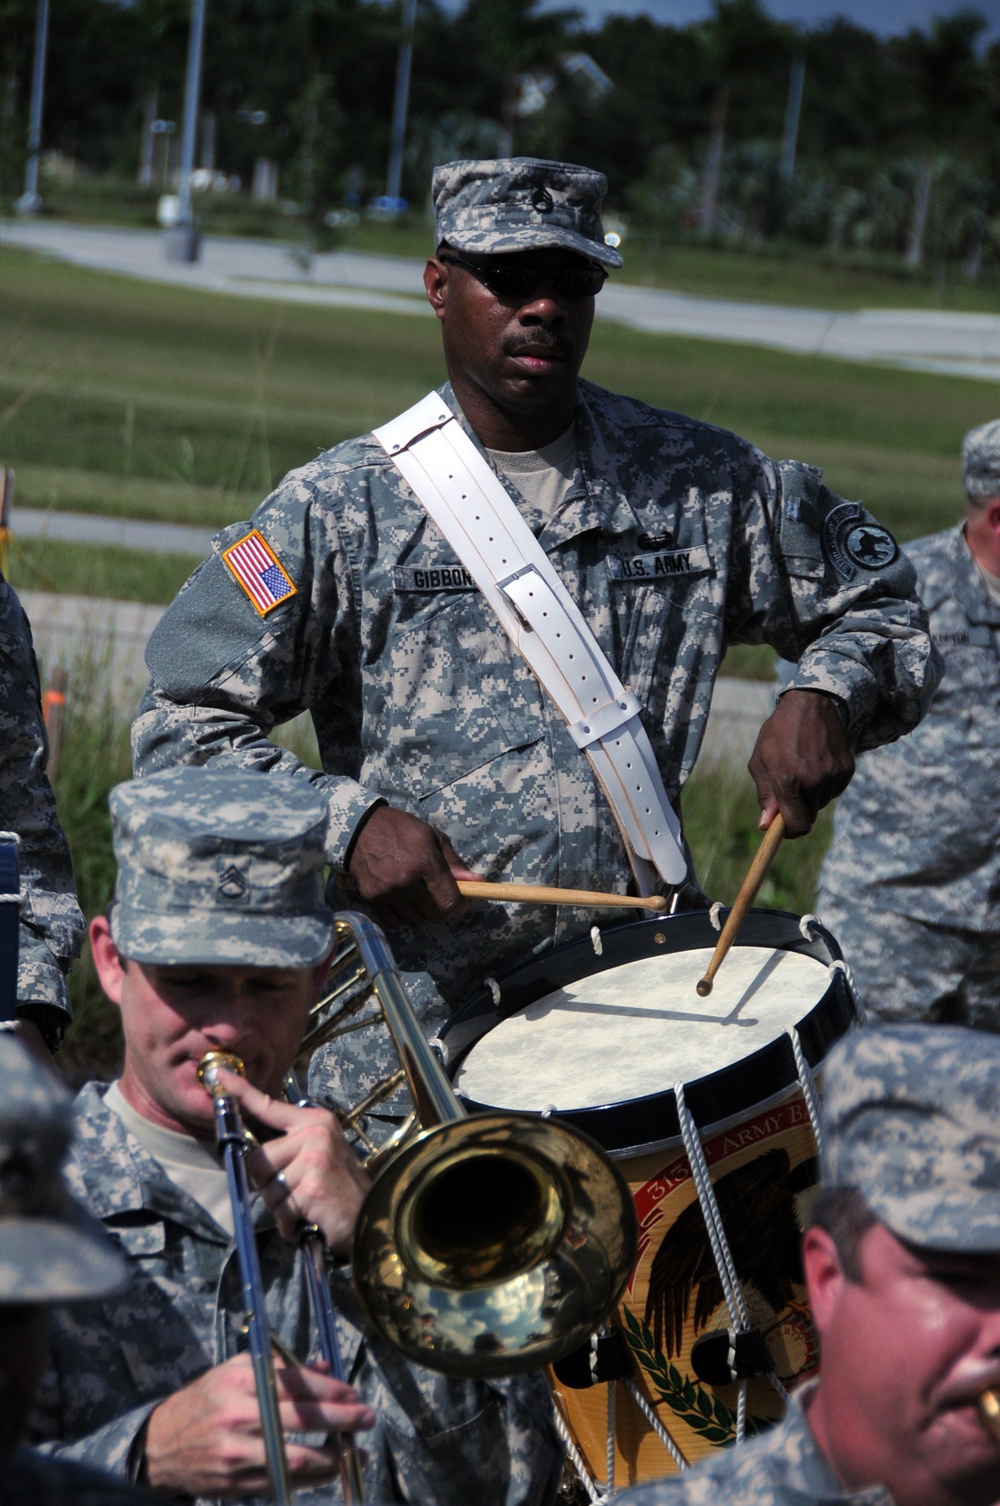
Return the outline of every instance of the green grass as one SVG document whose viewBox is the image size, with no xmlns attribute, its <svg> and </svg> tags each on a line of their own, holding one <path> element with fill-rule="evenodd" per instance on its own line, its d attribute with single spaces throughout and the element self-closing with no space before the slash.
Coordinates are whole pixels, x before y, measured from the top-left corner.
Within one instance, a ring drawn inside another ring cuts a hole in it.
<svg viewBox="0 0 1000 1506">
<path fill-rule="evenodd" d="M 244 516 L 286 470 L 405 407 L 443 378 L 440 343 L 435 321 L 333 309 L 305 308 L 141 283 L 0 250 L 0 460 L 19 468 L 18 499 L 23 505 L 72 508 L 217 526 Z M 962 506 L 958 449 L 966 429 L 996 414 L 995 384 L 645 333 L 598 322 L 584 373 L 596 381 L 741 432 L 775 456 L 795 456 L 825 466 L 829 485 L 848 497 L 862 497 L 905 541 L 953 520 Z"/>
<path fill-rule="evenodd" d="M 91 546 L 44 539 L 18 539 L 15 535 L 14 546 L 8 550 L 5 574 L 17 590 L 35 590 L 167 605 L 199 562 L 199 558 L 137 551 L 115 546 Z"/>
</svg>

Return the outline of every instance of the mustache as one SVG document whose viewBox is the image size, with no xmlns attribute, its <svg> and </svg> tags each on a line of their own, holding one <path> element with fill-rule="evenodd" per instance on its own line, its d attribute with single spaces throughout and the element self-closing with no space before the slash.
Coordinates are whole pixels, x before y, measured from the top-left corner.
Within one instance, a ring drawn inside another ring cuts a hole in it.
<svg viewBox="0 0 1000 1506">
<path fill-rule="evenodd" d="M 552 354 L 566 360 L 572 355 L 572 341 L 557 332 L 539 330 L 511 337 L 504 343 L 504 354 L 515 356 L 525 351 L 529 351 L 533 354 Z"/>
</svg>

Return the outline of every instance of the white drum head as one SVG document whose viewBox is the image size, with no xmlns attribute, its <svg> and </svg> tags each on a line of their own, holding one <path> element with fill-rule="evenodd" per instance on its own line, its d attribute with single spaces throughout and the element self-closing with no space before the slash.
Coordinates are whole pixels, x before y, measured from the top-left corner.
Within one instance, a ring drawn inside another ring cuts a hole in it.
<svg viewBox="0 0 1000 1506">
<path fill-rule="evenodd" d="M 587 976 L 538 1000 L 498 1024 L 474 1045 L 453 1080 L 459 1093 L 477 1103 L 515 1111 L 540 1112 L 552 1106 L 557 1112 L 623 1102 L 661 1092 L 680 1081 L 686 1084 L 738 1063 L 798 1024 L 825 995 L 831 981 L 827 965 L 807 955 L 765 947 L 733 947 L 721 965 L 710 997 L 701 1000 L 695 990 L 713 955 L 710 947 L 640 959 Z"/>
</svg>

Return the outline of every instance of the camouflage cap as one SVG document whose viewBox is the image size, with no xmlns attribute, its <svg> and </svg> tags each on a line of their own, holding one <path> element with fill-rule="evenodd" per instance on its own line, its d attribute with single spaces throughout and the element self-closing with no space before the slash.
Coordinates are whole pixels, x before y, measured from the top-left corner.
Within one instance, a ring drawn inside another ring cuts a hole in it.
<svg viewBox="0 0 1000 1506">
<path fill-rule="evenodd" d="M 973 429 L 966 434 L 963 443 L 963 472 L 966 491 L 973 496 L 1000 496 L 1000 420 L 994 420 Z"/>
<path fill-rule="evenodd" d="M 855 1186 L 881 1221 L 898 1237 L 925 1248 L 964 1253 L 1000 1252 L 1000 1036 L 971 1029 L 913 1025 L 855 1031 L 833 1050 L 823 1071 L 825 1131 L 823 1181 L 827 1187 Z"/>
<path fill-rule="evenodd" d="M 333 913 L 324 901 L 325 846 L 328 815 L 326 803 L 307 781 L 220 765 L 215 767 L 177 767 L 115 787 L 110 798 L 118 873 L 110 930 L 121 954 L 138 962 L 293 967 L 314 966 L 330 952 L 334 937 Z"/>
<path fill-rule="evenodd" d="M 0 1304 L 60 1302 L 103 1296 L 120 1288 L 126 1280 L 126 1268 L 98 1223 L 68 1196 L 59 1170 L 71 1137 L 70 1101 L 53 1072 L 42 1067 L 14 1034 L 1 1034 L 0 1043 L 0 1183 Z"/>
<path fill-rule="evenodd" d="M 603 173 L 574 164 L 523 157 L 453 162 L 434 168 L 432 183 L 437 245 L 446 242 L 459 252 L 502 254 L 534 249 L 562 247 L 616 270 L 624 264 L 619 252 L 605 242 L 600 210 L 608 185 Z"/>
</svg>

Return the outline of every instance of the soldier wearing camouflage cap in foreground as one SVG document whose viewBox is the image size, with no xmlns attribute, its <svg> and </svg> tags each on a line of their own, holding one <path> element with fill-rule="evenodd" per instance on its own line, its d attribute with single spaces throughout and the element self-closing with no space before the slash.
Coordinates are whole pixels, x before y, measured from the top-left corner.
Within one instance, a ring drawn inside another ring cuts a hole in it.
<svg viewBox="0 0 1000 1506">
<path fill-rule="evenodd" d="M 837 936 L 852 967 L 859 996 L 869 1012 L 884 1021 L 922 1020 L 1000 1029 L 1000 802 L 997 798 L 997 750 L 1000 745 L 1000 419 L 970 430 L 962 445 L 967 514 L 960 525 L 906 546 L 946 669 L 927 716 L 912 737 L 861 755 L 856 776 L 837 807 L 833 840 L 822 870 L 817 911 Z"/>
<path fill-rule="evenodd" d="M 16 594 L 0 574 L 0 832 L 12 832 L 18 837 L 17 852 L 21 895 L 16 992 L 14 1001 L 4 999 L 5 983 L 0 973 L 0 1020 L 16 1017 L 39 1031 L 51 1050 L 58 1046 L 70 1018 L 66 976 L 83 940 L 84 922 L 76 897 L 69 851 L 57 815 L 54 796 L 45 771 L 48 747 L 42 712 L 39 677 L 28 619 Z"/>
<path fill-rule="evenodd" d="M 633 691 L 669 798 L 676 804 L 700 749 L 717 670 L 728 643 L 767 641 L 800 665 L 761 734 L 752 765 L 766 822 L 781 808 L 793 836 L 808 831 L 818 807 L 842 789 L 854 767 L 851 750 L 898 737 L 920 719 L 938 672 L 908 563 L 860 504 L 840 501 L 808 465 L 774 463 L 737 436 L 577 380 L 605 272 L 622 261 L 602 231 L 603 175 L 575 164 L 516 158 L 451 163 L 434 170 L 437 250 L 425 266 L 425 290 L 442 330 L 448 378 L 439 398 L 481 450 L 582 613 L 621 682 Z M 162 619 L 147 648 L 152 682 L 132 732 L 136 773 L 214 758 L 309 779 L 328 801 L 328 860 L 383 923 L 400 927 L 393 946 L 428 1031 L 491 976 L 590 929 L 592 910 L 464 902 L 455 881 L 476 878 L 625 892 L 633 879 L 621 837 L 590 763 L 382 445 L 371 434 L 340 445 L 287 477 L 249 522 L 228 528 Z M 390 1054 L 355 1034 L 331 1074 L 344 1097 L 392 1066 Z M 268 740 L 275 725 L 306 709 L 315 723 L 323 772 L 310 771 Z"/>
<path fill-rule="evenodd" d="M 783 1422 L 762 1438 L 722 1452 L 681 1478 L 639 1486 L 617 1497 L 622 1506 L 909 1506 L 994 1506 L 1000 1499 L 1000 1431 L 991 1431 L 980 1418 L 979 1399 L 996 1388 L 1000 1415 L 1000 1039 L 973 1030 L 906 1026 L 856 1032 L 834 1050 L 824 1067 L 825 1135 L 821 1186 L 804 1240 L 803 1264 L 821 1349 L 819 1380 L 798 1390 Z"/>
<path fill-rule="evenodd" d="M 267 779 L 219 765 L 209 769 L 176 769 L 115 789 L 111 798 L 118 877 L 112 914 L 91 923 L 91 946 L 102 986 L 121 1011 L 126 1057 L 118 1083 L 88 1083 L 75 1101 L 76 1140 L 69 1172 L 71 1186 L 113 1237 L 130 1266 L 131 1284 L 120 1296 L 79 1306 L 54 1322 L 50 1362 L 32 1418 L 32 1441 L 58 1458 L 84 1460 L 183 1499 L 256 1499 L 268 1481 L 251 1362 L 241 1338 L 244 1312 L 226 1177 L 217 1157 L 211 1099 L 197 1077 L 197 1063 L 208 1050 L 229 1050 L 244 1059 L 248 1080 L 222 1074 L 263 1142 L 246 1161 L 256 1188 L 254 1218 L 271 1330 L 306 1363 L 296 1370 L 278 1362 L 276 1374 L 291 1477 L 301 1506 L 342 1498 L 332 1432 L 365 1429 L 365 1498 L 374 1504 L 408 1499 L 430 1506 L 545 1506 L 554 1492 L 561 1460 L 545 1378 L 539 1373 L 491 1383 L 450 1379 L 408 1363 L 370 1329 L 355 1302 L 345 1261 L 367 1179 L 330 1112 L 285 1103 L 282 1080 L 299 1052 L 307 1015 L 326 975 L 335 929 L 323 895 L 327 813 L 324 799 L 303 779 Z M 320 1227 L 331 1255 L 328 1272 L 348 1386 L 334 1379 L 318 1358 L 299 1234 L 304 1220 Z"/>
<path fill-rule="evenodd" d="M 126 1281 L 126 1268 L 99 1227 L 67 1194 L 59 1170 L 69 1143 L 71 1120 L 68 1098 L 52 1071 L 35 1061 L 25 1044 L 8 1034 L 0 1036 L 0 1503 L 4 1506 L 62 1506 L 71 1501 L 81 1506 L 140 1506 L 151 1499 L 128 1485 L 74 1462 L 49 1460 L 18 1444 L 31 1398 L 45 1363 L 49 1306 L 109 1296 Z"/>
</svg>

